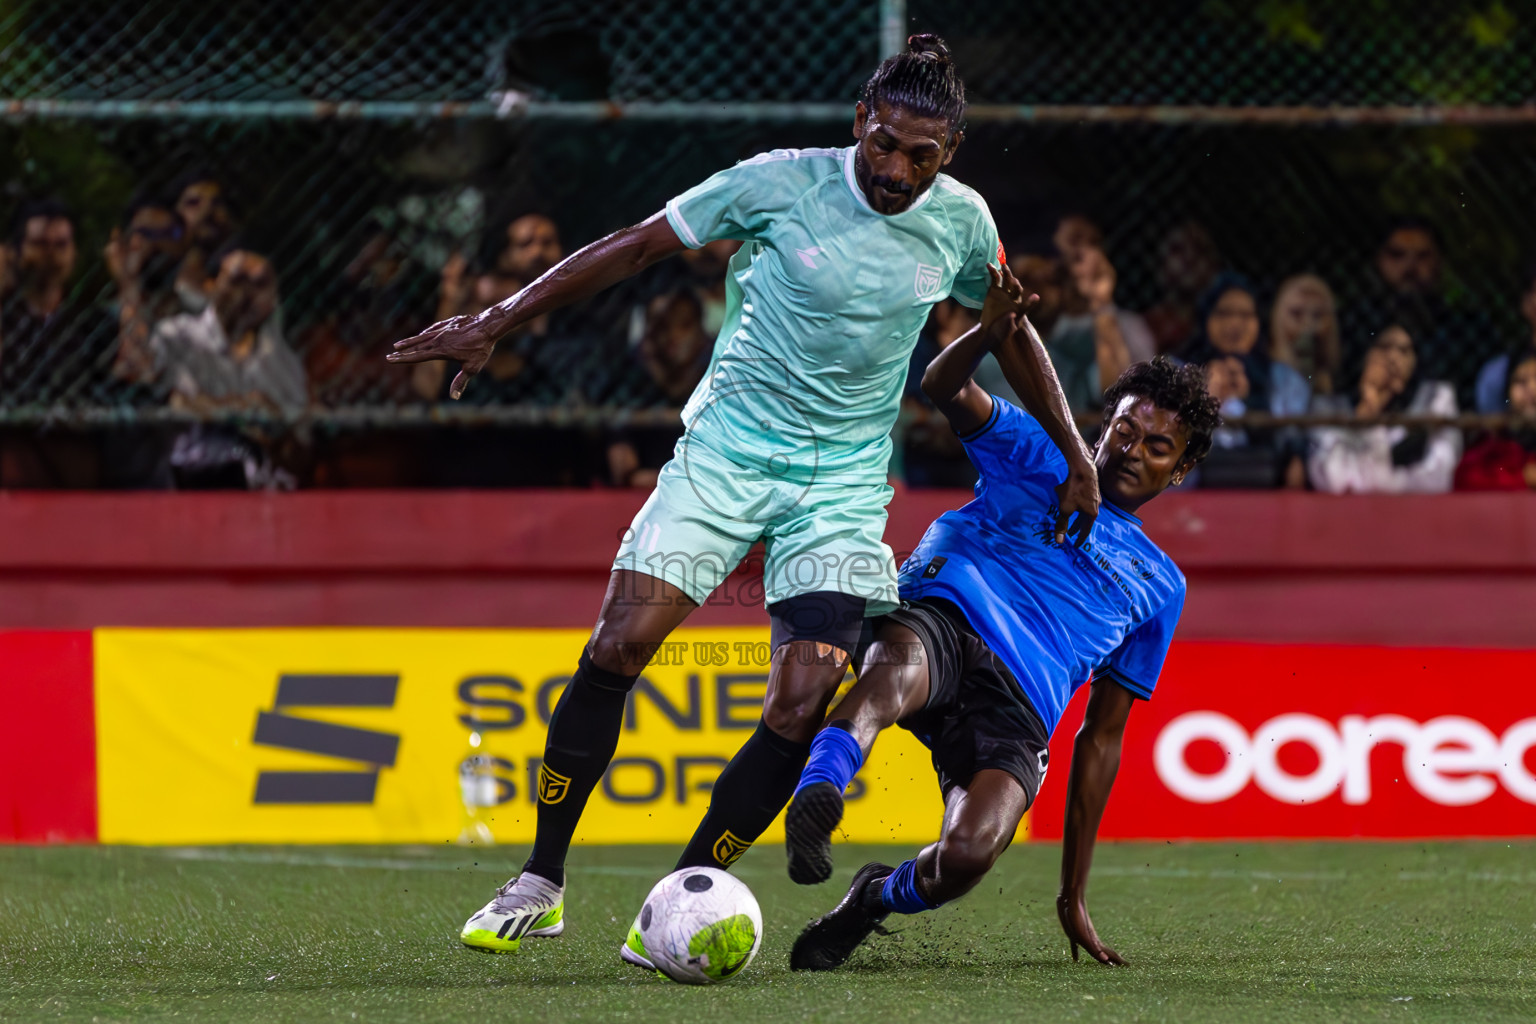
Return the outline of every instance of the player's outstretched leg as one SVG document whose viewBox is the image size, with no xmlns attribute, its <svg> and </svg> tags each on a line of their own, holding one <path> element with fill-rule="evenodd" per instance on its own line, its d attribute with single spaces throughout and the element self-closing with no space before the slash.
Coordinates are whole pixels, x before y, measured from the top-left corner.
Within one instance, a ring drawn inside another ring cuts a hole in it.
<svg viewBox="0 0 1536 1024">
<path fill-rule="evenodd" d="M 942 839 L 893 869 L 877 864 L 867 865 L 857 873 L 846 896 L 833 910 L 808 924 L 790 951 L 792 970 L 830 970 L 842 965 L 890 912 L 910 914 L 931 910 L 966 893 L 980 881 L 1011 842 L 1030 799 L 1021 783 L 1007 772 L 995 768 L 977 771 L 968 786 L 950 790 Z"/>
<path fill-rule="evenodd" d="M 468 920 L 460 933 L 463 944 L 489 952 L 514 952 L 524 937 L 554 936 L 563 930 L 564 865 L 573 834 L 591 792 L 601 779 L 615 751 L 628 694 L 657 647 L 696 606 L 683 591 L 661 580 L 626 569 L 613 572 L 597 626 L 551 716 L 538 780 L 536 839 L 522 873 L 501 887 L 494 898 Z"/>
<path fill-rule="evenodd" d="M 928 667 L 922 643 L 910 628 L 884 621 L 859 666 L 859 678 L 834 712 L 835 717 L 812 741 L 811 752 L 785 817 L 788 876 L 798 884 L 816 884 L 830 879 L 833 867 L 831 837 L 843 817 L 845 790 L 867 758 L 878 733 L 925 705 L 929 691 Z"/>
</svg>

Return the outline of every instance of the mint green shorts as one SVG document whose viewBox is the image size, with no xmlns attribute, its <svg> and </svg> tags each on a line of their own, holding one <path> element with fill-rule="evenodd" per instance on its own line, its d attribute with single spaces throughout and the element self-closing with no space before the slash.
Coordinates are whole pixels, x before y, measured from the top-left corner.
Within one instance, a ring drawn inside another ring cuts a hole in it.
<svg viewBox="0 0 1536 1024">
<path fill-rule="evenodd" d="M 636 571 L 671 583 L 701 606 L 760 539 L 765 543 L 764 604 L 768 605 L 802 594 L 831 591 L 865 598 L 867 616 L 883 614 L 899 606 L 893 551 L 882 541 L 892 489 L 883 481 L 861 484 L 776 479 L 759 470 L 742 467 L 702 443 L 685 439 L 660 473 L 657 486 L 626 531 L 612 568 Z"/>
</svg>

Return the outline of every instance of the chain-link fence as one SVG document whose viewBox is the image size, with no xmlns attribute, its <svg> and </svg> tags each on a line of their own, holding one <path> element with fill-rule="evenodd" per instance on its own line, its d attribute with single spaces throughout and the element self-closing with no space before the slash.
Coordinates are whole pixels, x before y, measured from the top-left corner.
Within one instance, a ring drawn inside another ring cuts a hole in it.
<svg viewBox="0 0 1536 1024">
<path fill-rule="evenodd" d="M 521 89 L 548 101 L 844 102 L 852 98 L 880 52 L 881 17 L 904 10 L 907 29 L 936 32 L 950 41 L 976 102 L 986 104 L 1213 104 L 1243 106 L 1440 104 L 1525 104 L 1531 100 L 1536 24 L 1528 4 L 1482 0 L 1352 0 L 1340 3 L 1204 0 L 1092 0 L 1076 4 L 964 4 L 946 0 L 828 0 L 732 5 L 690 0 L 498 0 L 362 0 L 280 4 L 241 0 L 215 5 L 163 0 L 133 5 L 104 0 L 12 0 L 0 7 L 0 95 L 21 100 L 219 102 L 478 103 L 500 90 Z"/>
<path fill-rule="evenodd" d="M 0 1 L 0 205 L 24 215 L 34 199 L 62 199 L 76 220 L 73 257 L 55 313 L 41 311 L 21 221 L 0 261 L 0 417 L 11 437 L 190 418 L 294 419 L 294 412 L 206 410 L 175 404 L 165 385 L 125 367 L 125 332 L 202 308 L 216 266 L 168 268 L 124 312 L 124 239 L 155 236 L 128 216 L 134 203 L 174 207 L 198 180 L 215 183 L 228 224 L 210 234 L 205 257 L 237 245 L 269 256 L 282 296 L 276 324 L 303 366 L 307 449 L 394 429 L 394 444 L 426 423 L 554 424 L 601 441 L 580 469 L 529 478 L 573 482 L 606 475 L 601 448 L 617 423 L 674 423 L 675 398 L 643 357 L 648 333 L 676 314 L 669 298 L 692 292 L 701 324 L 710 318 L 710 263 L 663 266 L 543 325 L 470 390 L 471 408 L 441 403 L 443 379 L 381 361 L 392 340 L 510 288 L 508 225 L 531 211 L 553 218 L 565 251 L 655 211 L 670 196 L 734 160 L 772 146 L 844 145 L 856 93 L 897 27 L 946 37 L 972 97 L 971 125 L 951 172 L 986 195 L 1010 249 L 1040 250 L 1061 213 L 1082 212 L 1102 226 L 1122 308 L 1147 309 L 1168 299 L 1169 240 L 1193 221 L 1203 227 L 1222 263 L 1251 277 L 1268 296 L 1285 277 L 1307 270 L 1329 282 L 1343 311 L 1366 301 L 1383 226 L 1395 215 L 1416 214 L 1438 225 L 1446 256 L 1445 306 L 1461 315 L 1460 378 L 1531 334 L 1517 307 L 1536 229 L 1536 9 L 1496 2 L 1375 3 L 1219 2 L 966 5 L 938 0 L 777 0 L 748 8 L 699 2 L 366 2 L 291 5 Z"/>
</svg>

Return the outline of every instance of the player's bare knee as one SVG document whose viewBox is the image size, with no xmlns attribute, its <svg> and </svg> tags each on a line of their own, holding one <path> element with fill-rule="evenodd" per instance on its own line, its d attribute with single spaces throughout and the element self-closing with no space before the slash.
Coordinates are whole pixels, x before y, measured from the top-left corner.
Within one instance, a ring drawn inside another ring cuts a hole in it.
<svg viewBox="0 0 1536 1024">
<path fill-rule="evenodd" d="M 617 630 L 608 629 L 594 633 L 587 646 L 588 657 L 595 666 L 605 671 L 621 675 L 634 675 L 644 670 L 655 650 L 656 645 L 624 641 Z"/>
<path fill-rule="evenodd" d="M 819 696 L 806 693 L 779 692 L 770 693 L 764 704 L 763 719 L 770 729 L 784 737 L 799 742 L 810 742 L 821 725 L 825 712 L 827 700 Z"/>
</svg>

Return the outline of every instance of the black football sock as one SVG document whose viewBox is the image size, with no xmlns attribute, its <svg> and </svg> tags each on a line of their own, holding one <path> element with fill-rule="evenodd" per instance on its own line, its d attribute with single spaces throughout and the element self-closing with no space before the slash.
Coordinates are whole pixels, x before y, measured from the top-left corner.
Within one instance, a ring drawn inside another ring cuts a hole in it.
<svg viewBox="0 0 1536 1024">
<path fill-rule="evenodd" d="M 791 798 L 811 748 L 778 735 L 761 720 L 755 732 L 732 758 L 713 786 L 709 810 L 677 863 L 677 868 L 708 866 L 728 869 L 766 829 Z"/>
<path fill-rule="evenodd" d="M 524 870 L 563 886 L 565 861 L 575 830 L 588 799 L 613 758 L 622 724 L 626 699 L 638 676 L 624 676 L 595 667 L 584 649 L 574 676 L 563 692 L 550 718 L 543 761 L 539 769 L 536 837 Z"/>
</svg>

